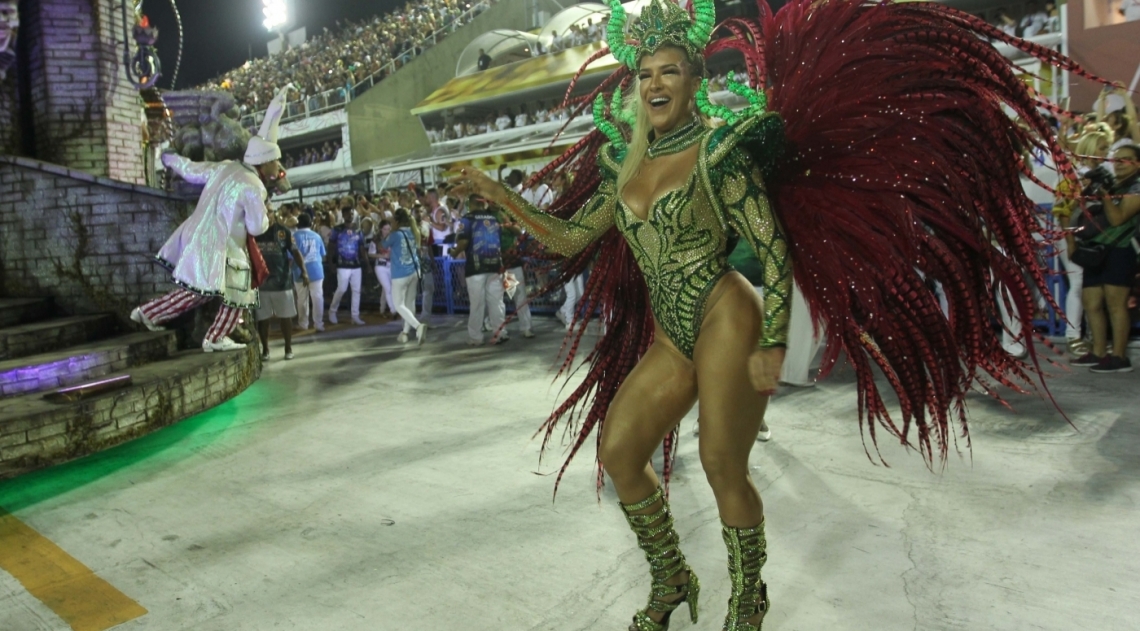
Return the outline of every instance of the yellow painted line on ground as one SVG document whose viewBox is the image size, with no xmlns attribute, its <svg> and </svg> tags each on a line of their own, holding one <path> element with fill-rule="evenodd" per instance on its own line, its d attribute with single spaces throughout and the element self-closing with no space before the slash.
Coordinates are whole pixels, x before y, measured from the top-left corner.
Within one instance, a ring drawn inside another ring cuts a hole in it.
<svg viewBox="0 0 1140 631">
<path fill-rule="evenodd" d="M 76 631 L 103 631 L 147 614 L 147 610 L 95 574 L 87 567 L 46 538 L 11 515 L 0 510 L 0 567 L 19 581 L 27 591 L 41 601 Z"/>
</svg>

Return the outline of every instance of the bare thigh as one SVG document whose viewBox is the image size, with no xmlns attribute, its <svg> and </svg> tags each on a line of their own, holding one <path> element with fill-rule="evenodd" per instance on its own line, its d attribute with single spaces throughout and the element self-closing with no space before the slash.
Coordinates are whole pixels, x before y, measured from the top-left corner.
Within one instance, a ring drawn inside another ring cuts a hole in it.
<svg viewBox="0 0 1140 631">
<path fill-rule="evenodd" d="M 755 290 L 743 279 L 731 275 L 721 281 L 725 285 L 704 320 L 694 353 L 694 360 L 700 394 L 700 452 L 702 464 L 711 481 L 718 474 L 738 475 L 743 471 L 746 475 L 748 457 L 759 432 L 768 399 L 754 389 L 749 376 L 748 359 L 756 347 L 762 331 L 762 308 Z"/>
<path fill-rule="evenodd" d="M 645 355 L 622 384 L 609 408 L 603 429 L 599 451 L 599 458 L 622 494 L 621 483 L 631 477 L 640 475 L 667 434 L 675 428 L 696 401 L 697 385 L 693 363 L 676 351 L 659 341 L 653 343 Z"/>
</svg>

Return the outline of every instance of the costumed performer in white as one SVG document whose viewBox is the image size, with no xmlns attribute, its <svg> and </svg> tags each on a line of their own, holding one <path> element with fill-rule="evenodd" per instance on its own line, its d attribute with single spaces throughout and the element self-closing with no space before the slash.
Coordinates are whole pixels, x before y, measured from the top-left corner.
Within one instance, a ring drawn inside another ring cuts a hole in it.
<svg viewBox="0 0 1140 631">
<path fill-rule="evenodd" d="M 156 256 L 158 261 L 172 271 L 173 280 L 180 288 L 132 310 L 130 318 L 152 330 L 160 330 L 163 324 L 220 296 L 223 304 L 201 345 L 205 352 L 233 350 L 246 347 L 227 337 L 237 326 L 243 309 L 256 308 L 259 296 L 253 285 L 253 273 L 246 237 L 262 235 L 269 227 L 267 208 L 269 191 L 283 176 L 280 160 L 282 154 L 277 142 L 279 122 L 284 110 L 288 86 L 279 92 L 271 103 L 258 135 L 251 138 L 242 161 L 194 162 L 172 153 L 162 155 L 162 162 L 188 182 L 205 186 L 194 213 L 178 228 Z"/>
</svg>

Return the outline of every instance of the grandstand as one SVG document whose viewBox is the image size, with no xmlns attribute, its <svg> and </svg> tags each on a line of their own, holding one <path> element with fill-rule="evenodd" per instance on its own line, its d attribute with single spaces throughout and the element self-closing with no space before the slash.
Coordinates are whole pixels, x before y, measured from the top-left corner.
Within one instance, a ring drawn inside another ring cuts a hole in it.
<svg viewBox="0 0 1140 631">
<path fill-rule="evenodd" d="M 494 172 L 503 166 L 535 170 L 592 129 L 588 115 L 572 120 L 561 104 L 573 75 L 590 56 L 600 50 L 609 7 L 589 2 L 564 7 L 550 0 L 487 0 L 459 5 L 455 0 L 429 0 L 409 9 L 415 14 L 389 14 L 315 38 L 303 49 L 258 62 L 224 75 L 218 82 L 233 90 L 244 107 L 243 125 L 254 128 L 261 119 L 256 105 L 264 103 L 273 85 L 238 85 L 244 78 L 274 76 L 303 80 L 302 92 L 289 103 L 282 131 L 282 148 L 293 155 L 324 154 L 329 146 L 338 147 L 334 156 L 290 168 L 290 176 L 297 188 L 292 198 L 317 198 L 350 191 L 374 191 L 414 182 L 433 183 L 458 166 L 471 164 Z M 1038 43 L 1068 54 L 1067 19 L 1063 10 L 1029 35 Z M 1036 88 L 1061 103 L 1067 98 L 1069 81 L 1040 75 L 1042 67 L 1033 60 L 1016 61 Z M 1029 9 L 990 0 L 955 0 L 948 2 L 996 22 L 1002 8 L 1031 23 Z M 292 68 L 305 51 L 326 51 L 320 58 L 344 84 L 329 88 L 326 81 L 311 82 L 310 73 Z M 576 96 L 588 92 L 617 66 L 612 56 L 595 61 L 578 85 Z M 710 60 L 710 73 L 721 76 L 738 71 L 731 52 Z M 388 26 L 405 22 L 421 24 L 418 30 L 401 32 L 410 39 L 396 43 Z M 732 94 L 721 91 L 712 97 L 730 106 L 738 104 Z M 628 12 L 637 16 L 647 0 L 636 0 L 625 5 Z M 487 70 L 478 71 L 480 51 L 492 58 Z M 997 44 L 999 51 L 1012 57 L 1018 53 L 1011 47 Z M 719 7 L 722 12 L 742 9 L 743 3 Z"/>
</svg>

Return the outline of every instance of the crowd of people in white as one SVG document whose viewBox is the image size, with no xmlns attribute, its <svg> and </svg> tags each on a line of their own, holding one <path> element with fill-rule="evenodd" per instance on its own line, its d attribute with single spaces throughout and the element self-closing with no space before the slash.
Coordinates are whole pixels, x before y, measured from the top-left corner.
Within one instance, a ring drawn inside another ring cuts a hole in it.
<svg viewBox="0 0 1140 631">
<path fill-rule="evenodd" d="M 498 132 L 555 122 L 564 123 L 568 121 L 572 108 L 567 108 L 556 102 L 547 103 L 539 101 L 532 106 L 523 105 L 513 109 L 508 109 L 494 112 L 483 118 L 467 118 L 454 121 L 447 125 L 424 127 L 429 139 L 433 144 Z M 747 74 L 742 70 L 727 70 L 709 77 L 709 93 L 716 93 L 727 89 L 727 79 L 731 77 L 737 82 L 747 85 L 749 80 Z M 579 116 L 590 117 L 592 112 L 585 109 Z"/>
</svg>

